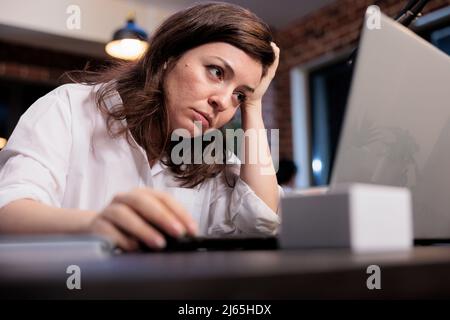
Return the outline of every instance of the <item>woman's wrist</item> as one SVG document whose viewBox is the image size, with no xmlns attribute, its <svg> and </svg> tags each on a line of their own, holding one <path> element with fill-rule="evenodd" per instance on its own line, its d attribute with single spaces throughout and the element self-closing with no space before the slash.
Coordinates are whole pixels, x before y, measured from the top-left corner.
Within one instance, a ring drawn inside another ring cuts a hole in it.
<svg viewBox="0 0 450 320">
<path fill-rule="evenodd" d="M 89 233 L 92 223 L 97 215 L 97 212 L 93 211 L 81 211 L 80 209 L 80 212 L 74 214 L 79 214 L 79 220 L 77 224 L 78 228 L 75 228 L 74 232 L 77 233 Z"/>
<path fill-rule="evenodd" d="M 247 105 L 241 109 L 241 114 L 243 118 L 262 118 L 262 106 L 261 102 L 257 102 L 259 103 L 253 103 L 249 105 Z"/>
</svg>

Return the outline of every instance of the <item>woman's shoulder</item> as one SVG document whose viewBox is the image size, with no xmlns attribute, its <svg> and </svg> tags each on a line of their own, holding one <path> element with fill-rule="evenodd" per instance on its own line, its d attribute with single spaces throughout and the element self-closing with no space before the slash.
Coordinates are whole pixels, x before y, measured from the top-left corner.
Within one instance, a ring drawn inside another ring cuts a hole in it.
<svg viewBox="0 0 450 320">
<path fill-rule="evenodd" d="M 44 100 L 48 105 L 48 102 L 62 102 L 63 106 L 71 110 L 67 111 L 75 111 L 79 110 L 80 105 L 86 105 L 90 107 L 93 107 L 97 105 L 98 94 L 100 90 L 102 90 L 107 83 L 94 84 L 72 83 L 64 84 L 57 87 L 36 101 Z M 120 97 L 114 87 L 106 90 L 108 94 L 103 95 L 102 98 L 107 106 L 120 104 L 121 100 Z M 97 108 L 83 108 L 96 113 Z"/>
<path fill-rule="evenodd" d="M 71 101 L 76 100 L 85 100 L 91 93 L 95 88 L 94 86 L 79 84 L 71 83 L 61 85 L 55 88 L 35 101 L 33 105 L 38 105 L 41 109 L 43 104 L 47 106 L 54 105 L 69 105 Z"/>
<path fill-rule="evenodd" d="M 49 92 L 50 95 L 54 95 L 61 99 L 71 99 L 79 97 L 83 98 L 90 95 L 98 90 L 98 86 L 78 83 L 67 83 L 57 87 L 53 90 Z"/>
<path fill-rule="evenodd" d="M 74 83 L 60 85 L 35 101 L 26 111 L 21 117 L 22 122 L 29 122 L 33 123 L 37 121 L 43 121 L 46 119 L 51 122 L 57 118 L 62 119 L 68 124 L 80 117 L 95 117 L 97 113 L 97 108 L 95 108 L 95 95 L 96 87 L 91 85 L 78 84 Z"/>
</svg>

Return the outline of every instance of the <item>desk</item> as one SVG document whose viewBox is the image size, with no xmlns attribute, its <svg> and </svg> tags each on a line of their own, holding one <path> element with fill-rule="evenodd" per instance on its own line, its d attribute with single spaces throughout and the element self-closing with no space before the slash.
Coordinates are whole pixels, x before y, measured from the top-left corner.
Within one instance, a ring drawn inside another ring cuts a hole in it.
<svg viewBox="0 0 450 320">
<path fill-rule="evenodd" d="M 353 254 L 346 250 L 300 250 L 203 252 L 125 254 L 114 256 L 104 256 L 76 258 L 69 258 L 49 253 L 40 255 L 39 258 L 0 259 L 0 298 L 77 298 L 192 299 L 323 299 L 333 298 L 344 299 L 350 298 L 365 299 L 394 298 L 450 298 L 450 247 L 415 247 L 412 251 L 377 254 Z M 381 267 L 381 290 L 369 290 L 365 284 L 369 276 L 366 272 L 367 267 L 373 263 Z M 66 273 L 66 268 L 73 263 L 81 268 L 81 290 L 67 290 L 66 281 L 70 275 Z"/>
</svg>

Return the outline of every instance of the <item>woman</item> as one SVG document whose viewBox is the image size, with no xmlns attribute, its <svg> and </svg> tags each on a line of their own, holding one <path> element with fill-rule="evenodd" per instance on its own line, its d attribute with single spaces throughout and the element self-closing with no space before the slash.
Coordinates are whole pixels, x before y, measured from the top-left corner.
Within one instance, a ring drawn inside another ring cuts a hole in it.
<svg viewBox="0 0 450 320">
<path fill-rule="evenodd" d="M 280 222 L 277 213 L 280 192 L 268 148 L 267 138 L 243 141 L 245 160 L 263 150 L 257 162 L 244 161 L 241 165 L 234 156 L 225 163 L 176 164 L 171 152 L 175 146 L 170 136 L 177 130 L 184 130 L 194 137 L 207 130 L 220 129 L 231 120 L 240 107 L 244 131 L 264 129 L 261 100 L 276 71 L 279 51 L 266 24 L 249 11 L 234 5 L 219 3 L 198 5 L 173 15 L 162 24 L 151 39 L 148 52 L 138 62 L 122 64 L 99 73 L 80 73 L 78 83 L 63 85 L 36 101 L 21 118 L 0 157 L 0 233 L 93 233 L 109 237 L 121 248 L 129 251 L 137 249 L 139 241 L 155 249 L 165 247 L 163 232 L 176 237 L 185 235 L 274 234 Z"/>
</svg>

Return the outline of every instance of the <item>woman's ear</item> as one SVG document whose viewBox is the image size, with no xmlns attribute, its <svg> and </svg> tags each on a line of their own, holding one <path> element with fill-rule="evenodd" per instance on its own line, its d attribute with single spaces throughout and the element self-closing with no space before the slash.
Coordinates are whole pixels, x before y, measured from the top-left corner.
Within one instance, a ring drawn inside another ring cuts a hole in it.
<svg viewBox="0 0 450 320">
<path fill-rule="evenodd" d="M 168 69 L 167 68 L 167 62 L 168 61 L 164 62 L 163 69 L 164 70 Z"/>
</svg>

